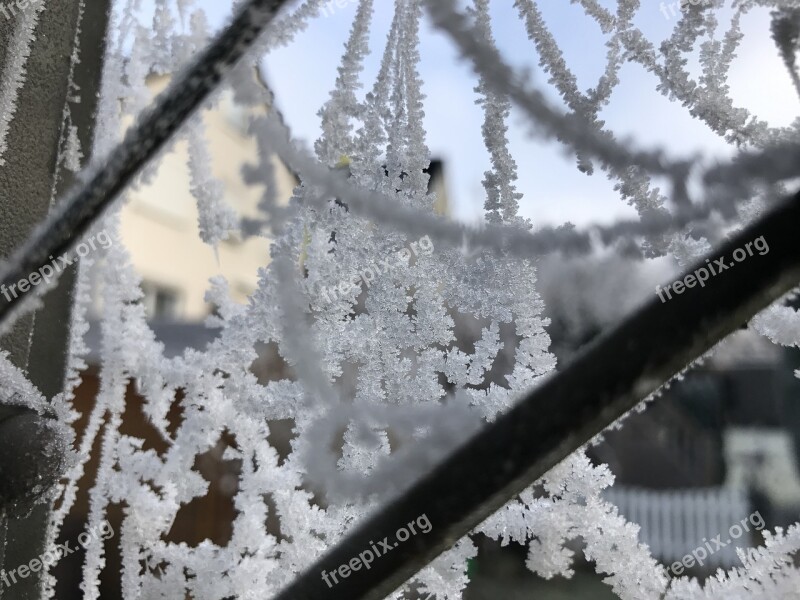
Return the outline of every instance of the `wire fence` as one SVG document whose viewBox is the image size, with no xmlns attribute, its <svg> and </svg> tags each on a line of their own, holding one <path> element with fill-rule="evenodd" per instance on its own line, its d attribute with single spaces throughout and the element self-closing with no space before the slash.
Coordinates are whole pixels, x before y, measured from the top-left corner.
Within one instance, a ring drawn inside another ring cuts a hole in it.
<svg viewBox="0 0 800 600">
<path fill-rule="evenodd" d="M 607 136 L 590 119 L 557 111 L 525 78 L 508 66 L 452 0 L 425 0 L 433 24 L 447 33 L 493 90 L 516 103 L 545 136 L 567 143 L 574 152 L 618 175 L 636 173 L 662 176 L 671 181 L 673 212 L 647 212 L 647 218 L 584 231 L 548 230 L 533 234 L 508 225 L 491 225 L 476 230 L 397 204 L 382 194 L 359 188 L 299 150 L 284 126 L 270 123 L 272 148 L 309 183 L 319 188 L 319 206 L 327 205 L 329 198 L 344 198 L 352 212 L 392 228 L 454 246 L 467 245 L 528 259 L 549 251 L 587 252 L 594 237 L 609 245 L 635 236 L 648 237 L 678 231 L 722 209 L 731 209 L 759 184 L 781 198 L 770 212 L 712 253 L 722 255 L 759 236 L 769 239 L 771 252 L 761 260 L 742 263 L 733 276 L 722 272 L 707 290 L 692 290 L 664 306 L 654 299 L 597 342 L 561 372 L 530 393 L 517 406 L 475 435 L 434 470 L 356 529 L 278 596 L 280 600 L 329 597 L 329 588 L 319 574 L 333 572 L 370 545 L 370 540 L 398 531 L 424 514 L 432 527 L 427 534 L 411 538 L 370 569 L 342 580 L 335 591 L 347 598 L 383 598 L 553 466 L 657 390 L 674 375 L 763 308 L 800 283 L 800 250 L 794 242 L 793 224 L 800 220 L 800 198 L 786 198 L 779 185 L 798 176 L 800 143 L 792 139 L 765 145 L 724 165 L 701 170 L 687 159 L 671 159 L 658 150 L 636 150 Z M 0 276 L 0 285 L 11 285 L 67 251 L 218 86 L 288 2 L 281 0 L 251 0 L 240 9 L 233 21 L 137 122 L 114 151 L 97 161 L 91 171 L 7 263 Z M 16 298 L 0 306 L 0 323 L 10 321 L 23 300 Z M 705 195 L 701 202 L 693 202 L 688 192 L 691 177 L 701 182 Z M 633 513 L 642 505 L 635 495 L 628 498 Z M 743 506 L 731 500 L 731 514 Z M 708 522 L 695 533 L 713 529 Z M 676 552 L 671 541 L 665 556 Z"/>
</svg>

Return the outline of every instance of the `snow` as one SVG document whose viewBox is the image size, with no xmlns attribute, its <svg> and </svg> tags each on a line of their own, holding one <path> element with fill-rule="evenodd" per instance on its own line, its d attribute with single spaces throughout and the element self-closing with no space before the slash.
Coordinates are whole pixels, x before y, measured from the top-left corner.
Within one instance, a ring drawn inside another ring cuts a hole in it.
<svg viewBox="0 0 800 600">
<path fill-rule="evenodd" d="M 270 264 L 260 271 L 258 287 L 246 306 L 234 304 L 223 278 L 211 280 L 207 297 L 221 309 L 207 324 L 221 330 L 209 347 L 168 359 L 145 320 L 140 279 L 123 244 L 116 244 L 81 262 L 71 332 L 67 388 L 53 405 L 60 424 L 75 421 L 71 403 L 85 363 L 90 281 L 97 280 L 102 320 L 100 389 L 51 522 L 51 540 L 71 510 L 92 449 L 99 441 L 98 476 L 90 491 L 89 527 L 100 525 L 112 505 L 125 504 L 121 535 L 123 597 L 265 598 L 278 591 L 372 511 L 413 482 L 486 421 L 491 421 L 555 369 L 535 260 L 545 252 L 587 253 L 628 240 L 641 256 L 667 253 L 689 262 L 706 249 L 708 241 L 685 242 L 685 227 L 693 217 L 706 219 L 720 200 L 711 193 L 693 208 L 680 201 L 670 207 L 650 176 L 667 175 L 679 192 L 688 175 L 685 159 L 670 159 L 662 151 L 632 149 L 607 130 L 597 116 L 612 95 L 623 62 L 637 62 L 655 76 L 660 92 L 676 99 L 722 137 L 753 149 L 752 165 L 798 132 L 774 129 L 732 104 L 724 81 L 740 37 L 736 20 L 721 41 L 701 45 L 702 78 L 695 81 L 685 69 L 685 55 L 716 25 L 712 11 L 692 12 L 677 24 L 673 40 L 661 54 L 632 24 L 639 1 L 620 0 L 614 14 L 595 0 L 575 0 L 609 37 L 606 67 L 595 88 L 582 92 L 533 0 L 517 0 L 515 7 L 546 73 L 572 113 L 558 113 L 532 83 L 505 64 L 496 47 L 487 0 L 477 0 L 465 16 L 452 0 L 397 0 L 378 73 L 367 94 L 362 81 L 375 4 L 360 0 L 332 92 L 319 113 L 323 132 L 310 155 L 272 113 L 252 118 L 251 130 L 258 143 L 259 161 L 244 171 L 249 183 L 267 186 L 261 205 L 274 239 Z M 475 530 L 501 541 L 528 545 L 528 568 L 546 577 L 571 575 L 574 555 L 570 541 L 581 538 L 585 555 L 621 599 L 773 598 L 800 585 L 800 571 L 788 562 L 800 543 L 800 529 L 776 530 L 759 553 L 743 558 L 744 566 L 700 584 L 682 577 L 669 583 L 665 570 L 637 540 L 637 525 L 626 522 L 600 494 L 614 482 L 606 465 L 592 465 L 580 449 Z M 484 108 L 483 136 L 492 167 L 484 175 L 485 225 L 469 228 L 434 215 L 426 170 L 430 160 L 423 123 L 425 94 L 419 71 L 421 22 L 424 7 L 473 64 L 477 73 L 476 101 Z M 209 40 L 208 21 L 192 0 L 157 0 L 152 23 L 141 23 L 139 0 L 123 0 L 114 7 L 92 154 L 97 167 L 118 140 L 123 118 L 136 116 L 150 102 L 144 78 L 152 71 L 175 73 Z M 579 232 L 570 227 L 536 230 L 518 215 L 517 166 L 508 146 L 508 119 L 513 101 L 536 123 L 536 132 L 563 143 L 585 174 L 600 168 L 616 181 L 621 198 L 649 218 Z M 224 458 L 241 461 L 232 538 L 224 548 L 207 541 L 193 548 L 165 541 L 180 508 L 207 493 L 208 484 L 194 467 L 197 456 L 216 446 L 225 431 L 237 439 Z M 201 115 L 196 115 L 180 134 L 189 140 L 189 169 L 204 242 L 215 245 L 242 228 L 242 220 L 224 201 L 221 182 L 214 178 Z M 323 0 L 309 0 L 279 19 L 227 83 L 240 105 L 273 106 L 271 92 L 250 76 L 260 54 L 292 41 L 320 11 Z M 437 599 L 459 599 L 467 581 L 465 564 L 478 550 L 467 536 L 414 577 L 395 597 L 415 587 Z M 17 53 L 0 77 L 0 157 L 14 108 L 37 13 L 30 9 L 14 32 Z M 119 430 L 131 381 L 145 401 L 143 410 L 168 448 L 160 454 Z M 434 248 L 330 299 L 321 298 L 321 287 L 336 288 L 426 234 Z M 3 403 L 53 410 L 22 373 L 0 355 Z M 777 304 L 755 319 L 752 327 L 777 344 L 800 344 L 796 312 Z M 296 377 L 261 384 L 248 369 L 263 343 L 275 343 Z M 274 151 L 299 173 L 302 182 L 286 210 L 275 206 Z M 105 548 L 97 543 L 88 549 L 82 572 L 85 597 L 98 598 Z M 283 461 L 269 441 L 271 420 L 289 418 L 296 423 L 291 455 Z M 695 173 L 712 175 L 747 198 L 747 172 L 741 161 Z M 62 162 L 77 171 L 83 158 L 76 129 L 69 124 Z M 125 193 L 99 226 L 115 237 Z M 171 432 L 167 417 L 180 392 L 183 421 Z M 492 371 L 502 355 L 514 357 L 506 375 L 494 378 Z M 273 509 L 281 524 L 280 540 L 266 529 L 266 518 Z M 464 343 L 461 318 L 478 322 L 471 343 Z M 780 0 L 741 4 L 737 19 L 754 5 L 779 6 Z M 758 214 L 753 204 L 746 204 L 737 227 Z M 519 343 L 507 349 L 503 329 L 511 328 Z M 790 67 L 792 37 L 779 37 Z M 769 175 L 780 182 L 780 165 Z"/>
</svg>

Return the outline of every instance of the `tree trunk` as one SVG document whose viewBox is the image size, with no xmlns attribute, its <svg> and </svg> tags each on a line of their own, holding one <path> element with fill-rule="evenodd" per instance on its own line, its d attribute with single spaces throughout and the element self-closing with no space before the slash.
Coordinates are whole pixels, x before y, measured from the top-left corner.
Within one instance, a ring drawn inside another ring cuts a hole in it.
<svg viewBox="0 0 800 600">
<path fill-rule="evenodd" d="M 81 0 L 63 0 L 59 2 L 46 2 L 40 14 L 26 67 L 26 79 L 17 96 L 17 110 L 8 130 L 4 164 L 0 169 L 0 255 L 6 256 L 27 238 L 34 226 L 49 212 L 54 189 L 58 195 L 73 183 L 71 173 L 58 164 L 58 156 L 67 134 L 65 115 L 68 104 L 73 124 L 77 125 L 82 149 L 87 160 L 91 146 L 110 4 L 110 0 L 90 0 L 83 8 Z M 63 390 L 66 362 L 66 352 L 75 270 L 70 270 L 61 277 L 57 287 L 44 297 L 44 308 L 19 320 L 0 344 L 45 396 L 51 397 Z M 21 474 L 46 471 L 48 464 L 35 465 L 26 454 L 31 448 L 22 434 L 42 418 L 20 410 L 0 406 L 0 479 L 3 486 L 21 497 L 26 495 Z M 27 517 L 12 513 L 0 517 L 0 567 L 8 573 L 40 556 L 44 550 L 50 506 L 39 503 Z M 39 3 L 24 3 L 24 8 L 5 6 L 4 17 L 0 18 L 0 73 L 5 75 L 21 51 L 15 40 L 25 20 L 31 18 Z M 26 577 L 17 576 L 12 586 L 0 579 L 0 595 L 5 600 L 40 599 L 42 586 L 41 573 L 31 573 Z M 73 80 L 75 87 L 70 87 L 71 58 L 77 43 L 81 63 L 74 65 Z M 33 443 L 34 452 L 42 445 Z"/>
</svg>

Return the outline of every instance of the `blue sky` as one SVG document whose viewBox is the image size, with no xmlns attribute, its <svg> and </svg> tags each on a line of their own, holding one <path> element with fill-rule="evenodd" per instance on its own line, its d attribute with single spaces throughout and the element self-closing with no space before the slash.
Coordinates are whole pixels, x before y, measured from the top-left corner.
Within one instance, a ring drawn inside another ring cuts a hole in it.
<svg viewBox="0 0 800 600">
<path fill-rule="evenodd" d="M 480 130 L 483 114 L 475 103 L 475 78 L 466 64 L 458 59 L 452 42 L 425 23 L 423 28 L 420 71 L 424 82 L 427 140 L 433 155 L 445 160 L 453 214 L 464 221 L 479 218 L 483 202 L 482 177 L 489 163 Z M 519 190 L 524 193 L 520 211 L 537 225 L 558 224 L 568 220 L 579 225 L 612 221 L 636 214 L 615 195 L 612 183 L 600 172 L 591 177 L 581 174 L 557 144 L 530 138 L 526 121 L 514 110 L 510 124 L 511 151 L 517 161 L 520 178 Z M 328 97 L 356 9 L 357 0 L 350 0 L 344 7 L 314 21 L 291 45 L 273 52 L 265 61 L 266 73 L 276 93 L 277 103 L 295 134 L 311 143 L 320 134 L 317 112 Z M 634 64 L 623 67 L 620 83 L 601 116 L 618 135 L 634 137 L 640 146 L 662 146 L 675 156 L 702 151 L 707 156 L 728 156 L 731 150 L 702 124 L 691 119 L 683 108 L 655 92 L 656 79 Z M 774 125 L 789 125 L 800 113 L 800 102 L 769 36 L 769 12 L 762 9 L 751 12 L 744 21 L 745 37 L 729 81 L 735 101 Z M 584 15 L 581 8 L 564 0 L 546 0 L 539 5 L 582 89 L 594 86 L 605 64 L 605 39 L 594 21 Z M 510 0 L 492 2 L 495 34 L 506 60 L 517 66 L 530 68 L 539 83 L 545 84 L 534 48 Z M 365 89 L 371 88 L 392 16 L 390 0 L 376 0 L 370 56 L 364 76 Z M 667 37 L 677 20 L 666 17 L 655 0 L 644 0 L 635 21 L 651 41 L 658 42 Z M 222 24 L 231 7 L 229 1 L 203 0 L 210 18 L 216 25 Z M 599 0 L 605 7 L 613 8 L 616 0 Z"/>
</svg>

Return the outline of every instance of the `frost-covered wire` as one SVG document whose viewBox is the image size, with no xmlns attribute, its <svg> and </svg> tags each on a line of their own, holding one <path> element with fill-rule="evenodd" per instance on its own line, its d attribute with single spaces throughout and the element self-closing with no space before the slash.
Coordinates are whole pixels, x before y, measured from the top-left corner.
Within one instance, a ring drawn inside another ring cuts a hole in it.
<svg viewBox="0 0 800 600">
<path fill-rule="evenodd" d="M 16 113 L 18 93 L 26 79 L 26 64 L 30 55 L 35 35 L 35 30 L 40 14 L 46 8 L 46 3 L 35 3 L 25 10 L 21 10 L 11 25 L 12 32 L 5 51 L 4 67 L 0 76 L 0 167 L 6 163 L 3 157 L 7 149 L 7 141 L 10 125 Z"/>
<path fill-rule="evenodd" d="M 510 114 L 511 106 L 507 97 L 492 90 L 482 77 L 476 90 L 481 96 L 477 102 L 483 106 L 484 118 L 482 129 L 485 144 L 491 156 L 492 170 L 485 173 L 483 183 L 487 196 L 484 207 L 487 221 L 491 223 L 508 222 L 516 216 L 522 195 L 516 190 L 517 174 L 517 166 L 508 148 L 507 123 Z M 475 0 L 476 25 L 487 44 L 495 45 L 494 39 L 492 34 L 488 0 Z"/>
<path fill-rule="evenodd" d="M 357 11 L 341 65 L 338 69 L 338 75 L 329 99 L 318 114 L 325 129 L 315 148 L 318 157 L 323 163 L 333 167 L 345 158 L 354 154 L 353 141 L 349 135 L 349 122 L 359 116 L 360 108 L 356 94 L 358 86 L 359 75 L 363 70 L 363 60 L 369 54 L 368 38 L 374 8 L 372 0 L 361 0 Z"/>
<path fill-rule="evenodd" d="M 495 420 L 527 391 L 541 384 L 554 367 L 533 258 L 547 251 L 577 252 L 655 232 L 675 232 L 720 210 L 722 220 L 732 220 L 731 206 L 750 190 L 727 194 L 723 185 L 710 188 L 705 202 L 609 227 L 531 231 L 516 222 L 518 205 L 501 202 L 504 224 L 469 229 L 433 216 L 425 172 L 429 155 L 422 126 L 424 90 L 418 74 L 420 10 L 416 0 L 397 0 L 378 76 L 366 98 L 359 100 L 369 22 L 368 0 L 361 0 L 328 109 L 323 111 L 319 162 L 297 147 L 275 115 L 273 98 L 251 76 L 257 58 L 250 56 L 229 80 L 237 103 L 268 108 L 251 122 L 259 145 L 259 163 L 248 171 L 249 182 L 271 181 L 271 151 L 281 155 L 301 180 L 275 234 L 271 264 L 259 271 L 257 288 L 246 305 L 234 304 L 224 278 L 214 278 L 207 298 L 221 307 L 210 323 L 220 330 L 208 346 L 167 359 L 144 315 L 139 279 L 124 248 L 115 246 L 98 266 L 103 304 L 101 394 L 81 445 L 84 456 L 98 435 L 103 440 L 101 477 L 92 493 L 91 520 L 95 524 L 113 504 L 127 504 L 120 535 L 124 597 L 264 597 L 275 593 L 337 542 L 383 499 L 409 485 L 441 456 L 459 444 L 472 423 Z M 491 537 L 530 543 L 529 567 L 544 574 L 568 573 L 572 565 L 566 541 L 582 536 L 589 555 L 609 576 L 614 590 L 625 597 L 655 599 L 663 591 L 657 565 L 626 522 L 598 494 L 610 481 L 606 469 L 588 466 L 577 453 L 541 481 L 562 498 L 519 496 L 482 528 Z M 174 68 L 205 40 L 202 19 L 172 35 L 138 27 L 131 0 L 121 11 L 122 36 L 136 35 L 138 54 L 127 58 L 119 41 L 106 64 L 96 147 L 112 148 L 119 128 L 118 99 L 126 116 L 137 113 L 144 99 L 144 79 L 154 63 L 171 58 L 157 48 L 175 48 Z M 237 441 L 222 457 L 241 466 L 231 498 L 235 511 L 230 542 L 192 547 L 165 541 L 181 508 L 208 493 L 209 483 L 195 470 L 196 457 L 222 445 L 223 433 Z M 588 113 L 610 93 L 638 1 L 622 0 L 614 17 L 592 0 L 580 1 L 613 37 L 604 82 L 583 95 Z M 458 598 L 466 583 L 465 560 L 477 551 L 467 537 L 416 576 L 412 586 L 438 598 Z M 119 415 L 126 410 L 128 384 L 144 399 L 142 408 L 167 450 L 145 449 L 136 437 L 118 435 Z M 272 344 L 297 376 L 259 380 L 251 370 L 260 344 Z M 270 439 L 274 421 L 291 421 L 294 432 L 289 457 L 279 456 Z M 86 595 L 96 596 L 104 551 L 93 548 L 84 570 Z M 287 41 L 309 22 L 322 3 L 312 0 L 287 17 Z M 496 173 L 512 174 L 501 136 L 492 135 L 486 146 L 499 160 Z M 503 120 L 506 95 L 488 86 L 481 94 L 499 99 L 486 121 Z M 778 140 L 767 135 L 746 164 L 756 165 Z M 169 14 L 189 18 L 190 1 L 180 0 L 176 9 L 165 0 Z M 70 507 L 81 469 L 74 470 L 64 495 Z M 713 170 L 727 186 L 739 169 Z M 492 366 L 508 359 L 505 377 L 493 379 Z M 723 69 L 724 61 L 715 50 L 707 70 Z M 182 421 L 171 429 L 167 417 L 179 405 Z M 280 520 L 280 538 L 265 527 L 269 517 Z M 408 250 L 426 235 L 430 253 Z M 347 285 L 369 269 L 369 284 Z M 791 542 L 768 552 L 791 555 Z M 161 575 L 140 566 L 163 564 Z M 749 573 L 760 583 L 762 571 Z"/>
<path fill-rule="evenodd" d="M 800 8 L 774 11 L 772 17 L 772 31 L 773 37 L 783 59 L 799 97 L 800 97 L 800 66 L 797 61 L 800 54 Z"/>
<path fill-rule="evenodd" d="M 326 168 L 288 139 L 286 127 L 272 119 L 267 126 L 276 152 L 310 183 L 323 189 L 325 193 L 310 201 L 322 206 L 331 197 L 347 198 L 348 206 L 357 213 L 372 220 L 390 225 L 412 235 L 429 235 L 434 239 L 455 247 L 466 245 L 471 248 L 485 248 L 523 258 L 530 258 L 557 251 L 573 254 L 590 252 L 594 242 L 609 245 L 637 236 L 660 234 L 678 230 L 690 224 L 706 218 L 716 210 L 725 209 L 729 217 L 731 200 L 735 195 L 722 195 L 705 203 L 696 203 L 673 214 L 656 214 L 640 220 L 621 221 L 609 226 L 595 226 L 584 232 L 571 228 L 544 228 L 533 233 L 514 227 L 488 224 L 479 228 L 456 223 L 398 204 L 383 194 L 358 188 L 337 173 Z M 748 167 L 768 162 L 763 153 L 747 158 L 740 158 L 740 164 Z M 780 178 L 791 173 L 791 160 L 778 164 L 772 179 Z M 735 173 L 741 170 L 728 165 L 713 168 L 710 173 L 728 172 Z M 785 170 L 782 164 L 789 165 Z"/>
<path fill-rule="evenodd" d="M 506 94 L 524 110 L 544 133 L 550 137 L 567 141 L 577 150 L 601 159 L 615 167 L 621 169 L 637 166 L 654 175 L 665 175 L 676 181 L 685 181 L 691 161 L 673 161 L 667 158 L 661 150 L 641 151 L 630 151 L 612 138 L 598 135 L 580 114 L 569 119 L 549 104 L 540 91 L 530 86 L 526 77 L 516 72 L 508 65 L 497 51 L 486 45 L 465 16 L 457 10 L 455 0 L 426 0 L 425 3 L 435 25 L 448 33 L 464 55 L 470 59 L 476 70 L 498 91 Z"/>
</svg>

